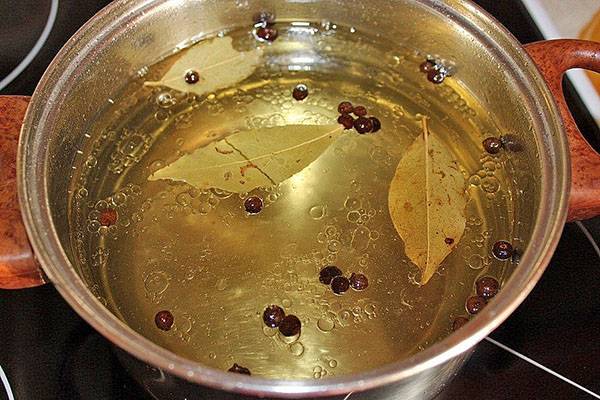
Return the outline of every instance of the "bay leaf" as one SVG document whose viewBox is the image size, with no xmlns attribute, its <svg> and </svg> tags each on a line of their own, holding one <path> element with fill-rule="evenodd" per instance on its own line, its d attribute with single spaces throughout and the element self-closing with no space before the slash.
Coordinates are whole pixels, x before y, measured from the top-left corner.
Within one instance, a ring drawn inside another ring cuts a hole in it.
<svg viewBox="0 0 600 400">
<path fill-rule="evenodd" d="M 236 133 L 197 149 L 193 152 L 180 158 L 171 164 L 155 172 L 149 179 L 153 180 L 166 179 L 185 182 L 200 189 L 216 188 L 235 193 L 247 192 L 258 187 L 269 187 L 284 181 L 305 168 L 319 157 L 343 132 L 343 126 L 337 124 L 333 125 L 290 125 L 248 130 Z"/>
<path fill-rule="evenodd" d="M 232 47 L 232 37 L 224 36 L 201 42 L 191 47 L 173 64 L 160 81 L 148 81 L 143 84 L 147 86 L 165 86 L 183 92 L 190 92 L 201 95 L 232 86 L 242 81 L 254 73 L 261 60 L 263 50 L 259 48 L 246 52 L 239 52 Z M 198 72 L 200 79 L 196 84 L 188 84 L 185 80 L 186 72 L 191 70 Z"/>
<path fill-rule="evenodd" d="M 421 271 L 421 284 L 426 284 L 440 265 L 456 246 L 464 233 L 466 220 L 465 209 L 467 201 L 465 187 L 466 183 L 458 164 L 447 147 L 436 135 L 429 132 L 427 118 L 422 118 L 423 134 L 417 137 L 398 164 L 389 188 L 388 203 L 390 215 L 396 230 L 404 242 L 406 255 Z"/>
</svg>

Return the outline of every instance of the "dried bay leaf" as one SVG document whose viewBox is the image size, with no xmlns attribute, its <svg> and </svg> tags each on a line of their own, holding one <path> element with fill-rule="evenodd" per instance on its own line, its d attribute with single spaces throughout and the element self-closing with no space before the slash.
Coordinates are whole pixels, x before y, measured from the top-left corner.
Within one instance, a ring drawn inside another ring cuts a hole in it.
<svg viewBox="0 0 600 400">
<path fill-rule="evenodd" d="M 200 189 L 216 188 L 236 193 L 246 192 L 259 187 L 269 187 L 284 181 L 303 169 L 318 158 L 343 132 L 343 126 L 335 124 L 333 125 L 290 125 L 248 130 L 233 134 L 202 147 L 154 173 L 149 179 L 153 180 L 166 179 L 185 182 Z"/>
<path fill-rule="evenodd" d="M 263 50 L 259 48 L 246 52 L 239 52 L 232 47 L 232 37 L 220 37 L 201 42 L 186 50 L 184 54 L 173 64 L 160 81 L 151 81 L 145 82 L 145 86 L 165 86 L 183 92 L 190 92 L 201 95 L 232 86 L 242 81 L 254 73 L 261 60 Z M 193 70 L 199 73 L 200 79 L 196 84 L 187 84 L 185 78 L 186 72 Z"/>
<path fill-rule="evenodd" d="M 443 261 L 458 243 L 464 232 L 466 223 L 465 210 L 467 201 L 465 189 L 465 181 L 458 164 L 447 147 L 435 135 L 429 132 L 426 118 L 422 119 L 423 134 L 417 137 L 397 166 L 395 175 L 390 185 L 388 196 L 388 205 L 391 218 L 398 233 L 404 242 L 406 255 L 421 271 L 421 284 L 426 284 Z"/>
</svg>

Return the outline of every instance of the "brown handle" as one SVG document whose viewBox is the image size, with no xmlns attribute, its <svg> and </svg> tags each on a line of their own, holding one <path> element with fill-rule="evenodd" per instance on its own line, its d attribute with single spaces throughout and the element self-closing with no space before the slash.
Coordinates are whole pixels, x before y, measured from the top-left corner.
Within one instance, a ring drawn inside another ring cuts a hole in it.
<svg viewBox="0 0 600 400">
<path fill-rule="evenodd" d="M 0 288 L 7 289 L 25 288 L 41 285 L 45 282 L 43 273 L 35 261 L 31 247 L 28 240 L 21 216 L 17 195 L 16 171 L 17 149 L 18 140 L 22 123 L 29 101 L 29 97 L 17 96 L 0 96 Z"/>
<path fill-rule="evenodd" d="M 579 130 L 570 112 L 564 97 L 562 86 L 563 75 L 568 70 L 574 68 L 581 68 L 600 72 L 600 43 L 578 40 L 550 40 L 530 44 L 525 46 L 554 95 L 568 136 L 572 167 L 572 181 L 568 217 L 569 221 L 580 220 L 594 217 L 600 215 L 600 156 L 589 144 Z"/>
</svg>

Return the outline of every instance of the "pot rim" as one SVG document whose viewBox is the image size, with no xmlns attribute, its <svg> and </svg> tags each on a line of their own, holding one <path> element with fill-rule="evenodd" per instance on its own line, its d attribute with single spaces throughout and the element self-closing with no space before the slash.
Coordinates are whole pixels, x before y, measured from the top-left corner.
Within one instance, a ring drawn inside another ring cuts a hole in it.
<svg viewBox="0 0 600 400">
<path fill-rule="evenodd" d="M 150 7 L 152 0 L 117 0 L 105 7 L 76 32 L 53 60 L 36 88 L 26 115 L 19 146 L 17 170 L 20 202 L 27 232 L 35 253 L 46 274 L 63 297 L 78 314 L 110 341 L 142 361 L 186 380 L 216 389 L 261 396 L 300 397 L 336 395 L 358 392 L 396 382 L 443 363 L 473 347 L 506 319 L 531 291 L 545 269 L 557 245 L 566 219 L 570 180 L 570 163 L 567 140 L 558 111 L 550 92 L 534 64 L 516 38 L 488 13 L 469 0 L 449 0 L 443 3 L 435 0 L 415 0 L 463 24 L 468 22 L 466 15 L 461 15 L 459 9 L 497 33 L 512 47 L 512 57 L 518 57 L 527 68 L 523 73 L 526 87 L 538 92 L 527 91 L 527 96 L 541 95 L 542 100 L 533 103 L 543 105 L 536 116 L 541 124 L 550 124 L 558 158 L 558 164 L 552 164 L 541 155 L 542 169 L 542 192 L 536 223 L 527 252 L 503 289 L 487 307 L 463 328 L 419 353 L 395 363 L 365 372 L 351 374 L 324 380 L 279 380 L 245 376 L 214 369 L 181 357 L 159 346 L 133 330 L 115 316 L 92 294 L 76 272 L 63 250 L 53 225 L 45 174 L 46 162 L 34 162 L 47 159 L 42 139 L 51 133 L 37 127 L 50 118 L 51 107 L 48 98 L 59 98 L 60 87 L 54 78 L 61 75 L 67 54 L 79 41 L 89 42 L 90 35 L 105 32 L 123 19 Z M 481 33 L 482 37 L 491 40 L 490 33 Z M 535 133 L 538 137 L 542 134 L 536 129 Z"/>
</svg>

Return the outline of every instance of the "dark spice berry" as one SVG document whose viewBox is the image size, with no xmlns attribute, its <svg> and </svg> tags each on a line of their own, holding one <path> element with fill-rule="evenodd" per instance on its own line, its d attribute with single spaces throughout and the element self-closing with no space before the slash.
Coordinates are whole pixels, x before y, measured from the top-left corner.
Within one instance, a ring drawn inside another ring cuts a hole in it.
<svg viewBox="0 0 600 400">
<path fill-rule="evenodd" d="M 335 266 L 327 266 L 320 271 L 319 277 L 319 281 L 324 284 L 328 285 L 332 283 L 331 282 L 335 277 L 343 275 L 342 271 L 337 267 Z"/>
<path fill-rule="evenodd" d="M 338 117 L 337 121 L 342 125 L 343 125 L 345 129 L 352 129 L 354 125 L 354 118 L 349 114 L 343 114 Z"/>
<path fill-rule="evenodd" d="M 500 151 L 503 146 L 502 141 L 499 139 L 495 137 L 490 137 L 485 139 L 482 143 L 483 143 L 484 150 L 490 154 L 496 154 Z"/>
<path fill-rule="evenodd" d="M 198 72 L 193 70 L 190 70 L 186 72 L 185 77 L 185 82 L 189 84 L 195 84 L 200 81 L 200 76 Z"/>
<path fill-rule="evenodd" d="M 158 312 L 155 316 L 155 323 L 158 328 L 164 331 L 166 331 L 170 330 L 174 322 L 174 317 L 172 313 L 167 310 L 163 310 Z"/>
<path fill-rule="evenodd" d="M 353 113 L 357 116 L 361 117 L 362 116 L 366 116 L 368 113 L 367 109 L 363 106 L 362 105 L 358 105 L 353 108 Z"/>
<path fill-rule="evenodd" d="M 427 72 L 427 79 L 431 82 L 435 84 L 440 84 L 444 81 L 445 77 L 444 75 L 440 73 L 436 70 L 432 70 L 432 71 Z"/>
<path fill-rule="evenodd" d="M 98 220 L 101 226 L 105 226 L 106 227 L 116 224 L 118 218 L 118 214 L 116 210 L 111 208 L 108 208 L 101 211 Z"/>
<path fill-rule="evenodd" d="M 249 197 L 245 200 L 244 205 L 246 211 L 251 214 L 255 214 L 259 213 L 262 209 L 263 205 L 263 202 L 261 198 L 257 196 L 252 196 L 250 197 Z"/>
<path fill-rule="evenodd" d="M 518 249 L 513 249 L 513 253 L 511 259 L 512 263 L 517 264 L 519 264 L 520 263 L 522 254 L 520 250 Z"/>
<path fill-rule="evenodd" d="M 349 281 L 346 277 L 342 276 L 336 276 L 331 282 L 331 286 L 332 290 L 334 293 L 339 295 L 345 292 L 349 289 L 350 285 Z"/>
<path fill-rule="evenodd" d="M 446 237 L 444 240 L 444 242 L 448 245 L 452 245 L 454 243 L 454 239 L 449 237 Z"/>
<path fill-rule="evenodd" d="M 375 117 L 370 117 L 369 119 L 371 120 L 372 124 L 373 127 L 371 132 L 374 133 L 380 130 L 381 128 L 381 123 L 379 119 Z"/>
<path fill-rule="evenodd" d="M 434 71 L 436 67 L 436 65 L 433 61 L 429 60 L 426 60 L 426 61 L 421 64 L 420 64 L 419 68 L 421 72 L 426 73 L 432 71 Z"/>
<path fill-rule="evenodd" d="M 300 334 L 301 328 L 301 323 L 299 319 L 294 315 L 287 315 L 281 322 L 279 326 L 279 330 L 281 334 L 287 337 L 295 336 Z"/>
<path fill-rule="evenodd" d="M 263 26 L 261 27 L 266 27 L 274 24 L 275 22 L 275 15 L 267 11 L 261 11 L 253 16 L 253 21 L 255 26 L 258 27 Z"/>
<path fill-rule="evenodd" d="M 510 258 L 513 254 L 513 247 L 509 242 L 500 240 L 496 242 L 493 246 L 492 252 L 493 256 L 499 260 L 506 260 Z"/>
<path fill-rule="evenodd" d="M 508 135 L 503 135 L 499 138 L 504 148 L 512 152 L 518 152 L 523 151 L 523 146 L 519 139 L 514 135 L 510 134 L 506 134 Z"/>
<path fill-rule="evenodd" d="M 293 93 L 293 98 L 298 101 L 302 101 L 303 100 L 307 97 L 309 93 L 308 88 L 305 84 L 298 84 L 294 89 L 292 95 Z"/>
<path fill-rule="evenodd" d="M 276 305 L 270 305 L 264 310 L 263 315 L 263 320 L 266 325 L 271 328 L 274 328 L 280 325 L 285 316 L 284 310 L 280 307 Z"/>
<path fill-rule="evenodd" d="M 250 370 L 237 364 L 238 363 L 234 363 L 233 366 L 227 371 L 230 372 L 237 373 L 247 375 L 251 375 L 251 374 Z"/>
<path fill-rule="evenodd" d="M 352 288 L 353 289 L 359 291 L 365 290 L 368 286 L 368 279 L 364 274 L 358 273 L 352 273 L 349 280 L 349 283 Z"/>
<path fill-rule="evenodd" d="M 367 118 L 363 117 L 358 117 L 354 122 L 354 127 L 359 134 L 363 134 L 371 132 L 373 129 L 373 124 L 371 120 Z"/>
<path fill-rule="evenodd" d="M 453 331 L 456 331 L 466 324 L 469 320 L 468 318 L 461 316 L 454 318 L 454 320 L 452 326 Z"/>
<path fill-rule="evenodd" d="M 352 113 L 354 109 L 352 103 L 351 103 L 347 101 L 343 101 L 345 102 L 341 102 L 338 106 L 338 112 L 341 114 L 348 114 Z"/>
<path fill-rule="evenodd" d="M 485 307 L 486 303 L 486 299 L 480 296 L 472 296 L 467 299 L 466 304 L 466 309 L 469 314 L 476 314 L 482 310 Z"/>
<path fill-rule="evenodd" d="M 277 39 L 278 35 L 278 33 L 277 29 L 270 27 L 260 27 L 256 29 L 256 36 L 261 40 L 265 41 L 272 42 Z"/>
<path fill-rule="evenodd" d="M 476 288 L 477 294 L 487 300 L 492 299 L 498 292 L 500 286 L 498 281 L 494 277 L 486 276 L 481 278 L 476 281 Z"/>
</svg>

